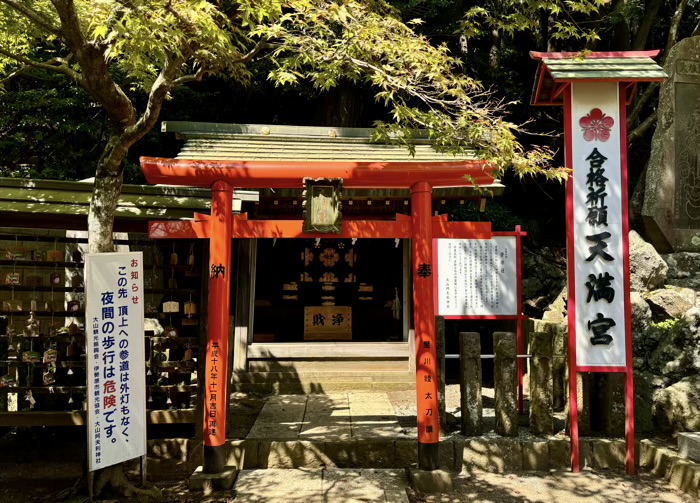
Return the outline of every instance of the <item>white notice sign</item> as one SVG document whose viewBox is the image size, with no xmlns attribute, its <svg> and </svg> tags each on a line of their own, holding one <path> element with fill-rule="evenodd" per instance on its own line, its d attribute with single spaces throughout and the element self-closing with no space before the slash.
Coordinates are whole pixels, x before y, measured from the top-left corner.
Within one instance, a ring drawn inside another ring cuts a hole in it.
<svg viewBox="0 0 700 503">
<path fill-rule="evenodd" d="M 620 112 L 618 83 L 587 83 L 573 82 L 572 86 L 571 125 L 572 184 L 573 200 L 573 237 L 573 242 L 569 242 L 575 270 L 574 285 L 569 285 L 569 290 L 575 298 L 576 336 L 576 366 L 603 367 L 626 367 L 626 328 L 624 279 L 623 224 L 620 130 Z"/>
<path fill-rule="evenodd" d="M 505 316 L 518 314 L 516 256 L 516 236 L 498 236 L 488 240 L 466 239 L 437 239 L 438 276 L 437 280 L 438 312 L 440 316 L 483 316 L 496 315 Z"/>
<path fill-rule="evenodd" d="M 143 265 L 141 252 L 87 254 L 85 263 L 86 295 L 86 315 L 85 324 L 87 360 L 86 364 L 88 415 L 88 436 L 89 470 L 94 471 L 146 454 L 146 404 L 145 383 Z"/>
</svg>

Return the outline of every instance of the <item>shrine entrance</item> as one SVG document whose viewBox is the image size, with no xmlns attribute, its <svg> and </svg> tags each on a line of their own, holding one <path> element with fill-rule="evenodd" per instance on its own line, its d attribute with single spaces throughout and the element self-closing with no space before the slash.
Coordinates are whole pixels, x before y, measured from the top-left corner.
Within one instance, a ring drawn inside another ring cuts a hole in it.
<svg viewBox="0 0 700 503">
<path fill-rule="evenodd" d="M 329 237 L 321 239 L 262 239 L 257 242 L 257 263 L 267 265 L 256 269 L 253 343 L 291 343 L 333 341 L 373 342 L 404 341 L 408 335 L 404 330 L 404 269 L 411 264 L 404 264 L 405 249 L 411 245 L 406 240 L 380 239 L 336 239 Z"/>
<path fill-rule="evenodd" d="M 330 239 L 338 245 L 321 251 L 328 254 L 327 260 L 333 261 L 342 243 L 361 239 L 382 240 L 410 240 L 413 326 L 415 331 L 415 369 L 420 469 L 436 469 L 438 464 L 439 421 L 438 417 L 433 262 L 433 238 L 489 239 L 492 235 L 490 222 L 449 222 L 446 215 L 432 215 L 433 187 L 465 187 L 491 184 L 494 180 L 484 162 L 468 158 L 456 159 L 433 153 L 433 158 L 405 160 L 406 152 L 402 150 L 400 159 L 345 161 L 315 157 L 313 161 L 266 160 L 193 158 L 168 159 L 141 158 L 141 167 L 148 182 L 201 187 L 211 186 L 212 192 L 211 215 L 195 214 L 192 221 L 149 223 L 150 238 L 209 239 L 209 263 L 208 338 L 206 353 L 204 389 L 204 473 L 221 473 L 224 469 L 228 384 L 225 371 L 228 367 L 230 285 L 232 276 L 231 249 L 233 239 L 276 240 L 290 238 L 319 242 Z M 232 210 L 232 189 L 251 189 L 263 187 L 278 189 L 303 187 L 304 179 L 342 180 L 345 188 L 361 190 L 392 189 L 410 191 L 410 215 L 398 214 L 392 220 L 352 219 L 344 220 L 330 233 L 309 231 L 305 221 L 296 219 L 249 219 L 246 214 L 234 216 Z M 327 314 L 339 320 L 338 313 L 311 311 L 304 314 L 312 317 L 305 335 L 324 334 L 317 329 Z"/>
</svg>

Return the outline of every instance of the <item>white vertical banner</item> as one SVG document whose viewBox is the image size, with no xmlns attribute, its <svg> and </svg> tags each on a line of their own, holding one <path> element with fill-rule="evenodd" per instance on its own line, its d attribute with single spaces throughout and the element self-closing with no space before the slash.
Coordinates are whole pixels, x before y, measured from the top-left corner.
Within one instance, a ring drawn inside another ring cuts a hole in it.
<svg viewBox="0 0 700 503">
<path fill-rule="evenodd" d="M 146 378 L 144 343 L 143 252 L 118 252 L 86 255 L 85 264 L 86 309 L 85 318 L 86 348 L 86 372 L 88 396 L 88 469 L 92 471 L 110 466 L 146 454 Z"/>
<path fill-rule="evenodd" d="M 573 82 L 571 93 L 571 138 L 573 181 L 573 223 L 569 245 L 573 250 L 575 285 L 569 285 L 575 295 L 576 333 L 576 364 L 580 367 L 626 367 L 626 326 L 625 308 L 622 193 L 619 90 L 616 82 L 591 83 Z"/>
</svg>

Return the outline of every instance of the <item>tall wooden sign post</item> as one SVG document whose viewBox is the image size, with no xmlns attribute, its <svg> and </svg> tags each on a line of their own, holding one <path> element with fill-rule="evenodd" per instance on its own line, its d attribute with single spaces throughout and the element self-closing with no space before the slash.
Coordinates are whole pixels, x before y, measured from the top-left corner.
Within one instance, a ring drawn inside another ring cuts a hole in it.
<svg viewBox="0 0 700 503">
<path fill-rule="evenodd" d="M 482 161 L 431 162 L 296 162 L 214 161 L 141 158 L 141 167 L 148 182 L 212 188 L 212 216 L 195 214 L 193 221 L 165 221 L 149 223 L 149 237 L 153 239 L 210 239 L 209 318 L 206 357 L 204 423 L 204 463 L 201 471 L 208 476 L 232 471 L 223 465 L 228 395 L 226 378 L 228 365 L 227 358 L 231 246 L 231 238 L 324 238 L 329 234 L 305 232 L 306 225 L 304 220 L 248 220 L 246 215 L 232 215 L 232 188 L 302 188 L 304 178 L 326 178 L 342 180 L 345 187 L 411 189 L 412 216 L 396 215 L 395 221 L 369 221 L 347 220 L 332 234 L 334 238 L 395 238 L 412 240 L 414 279 L 414 323 L 416 335 L 416 381 L 418 419 L 419 469 L 437 470 L 439 457 L 439 427 L 435 323 L 433 295 L 433 238 L 489 239 L 492 234 L 489 222 L 448 222 L 445 216 L 432 216 L 432 186 L 453 187 L 493 183 L 493 177 Z"/>
<path fill-rule="evenodd" d="M 591 53 L 584 56 L 574 53 L 530 53 L 539 62 L 533 105 L 564 105 L 565 155 L 566 166 L 572 170 L 566 185 L 569 352 L 569 404 L 572 472 L 580 471 L 578 425 L 577 376 L 578 372 L 613 372 L 625 374 L 625 408 L 626 472 L 631 475 L 635 473 L 634 454 L 634 407 L 629 266 L 629 242 L 626 121 L 626 106 L 632 98 L 638 82 L 661 81 L 665 76 L 664 72 L 651 58 L 659 54 L 657 50 L 619 53 Z"/>
</svg>

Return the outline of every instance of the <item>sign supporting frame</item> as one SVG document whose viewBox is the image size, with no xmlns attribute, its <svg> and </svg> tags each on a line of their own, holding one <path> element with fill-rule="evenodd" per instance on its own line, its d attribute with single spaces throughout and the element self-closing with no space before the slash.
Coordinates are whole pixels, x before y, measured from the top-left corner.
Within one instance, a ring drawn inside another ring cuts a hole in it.
<svg viewBox="0 0 700 503">
<path fill-rule="evenodd" d="M 515 271 L 516 293 L 516 310 L 515 314 L 489 315 L 439 315 L 439 300 L 437 294 L 434 299 L 435 307 L 435 313 L 447 320 L 514 320 L 516 324 L 516 342 L 518 355 L 524 354 L 523 323 L 529 318 L 522 314 L 522 238 L 527 236 L 527 232 L 522 231 L 521 226 L 517 225 L 514 231 L 493 231 L 490 237 L 513 237 L 515 241 Z M 524 410 L 524 393 L 523 389 L 524 363 L 522 358 L 517 358 L 518 392 L 518 413 L 522 414 Z M 436 271 L 439 271 L 438 252 L 438 240 L 433 239 L 433 254 L 435 261 Z M 434 291 L 438 293 L 438 274 L 434 275 Z"/>
<path fill-rule="evenodd" d="M 632 99 L 637 83 L 663 80 L 666 73 L 652 60 L 660 51 L 631 51 L 625 52 L 591 53 L 584 56 L 578 53 L 531 53 L 531 57 L 539 62 L 532 105 L 564 105 L 565 165 L 573 170 L 566 185 L 569 344 L 569 395 L 571 466 L 573 472 L 580 472 L 580 452 L 578 422 L 577 377 L 579 372 L 613 372 L 625 374 L 625 409 L 626 473 L 635 474 L 634 451 L 634 407 L 629 266 L 629 226 L 628 215 L 626 106 Z M 610 179 L 606 178 L 604 165 L 609 158 Z M 582 261 L 586 262 L 587 283 L 583 278 Z M 606 192 L 608 180 L 614 189 Z"/>
</svg>

